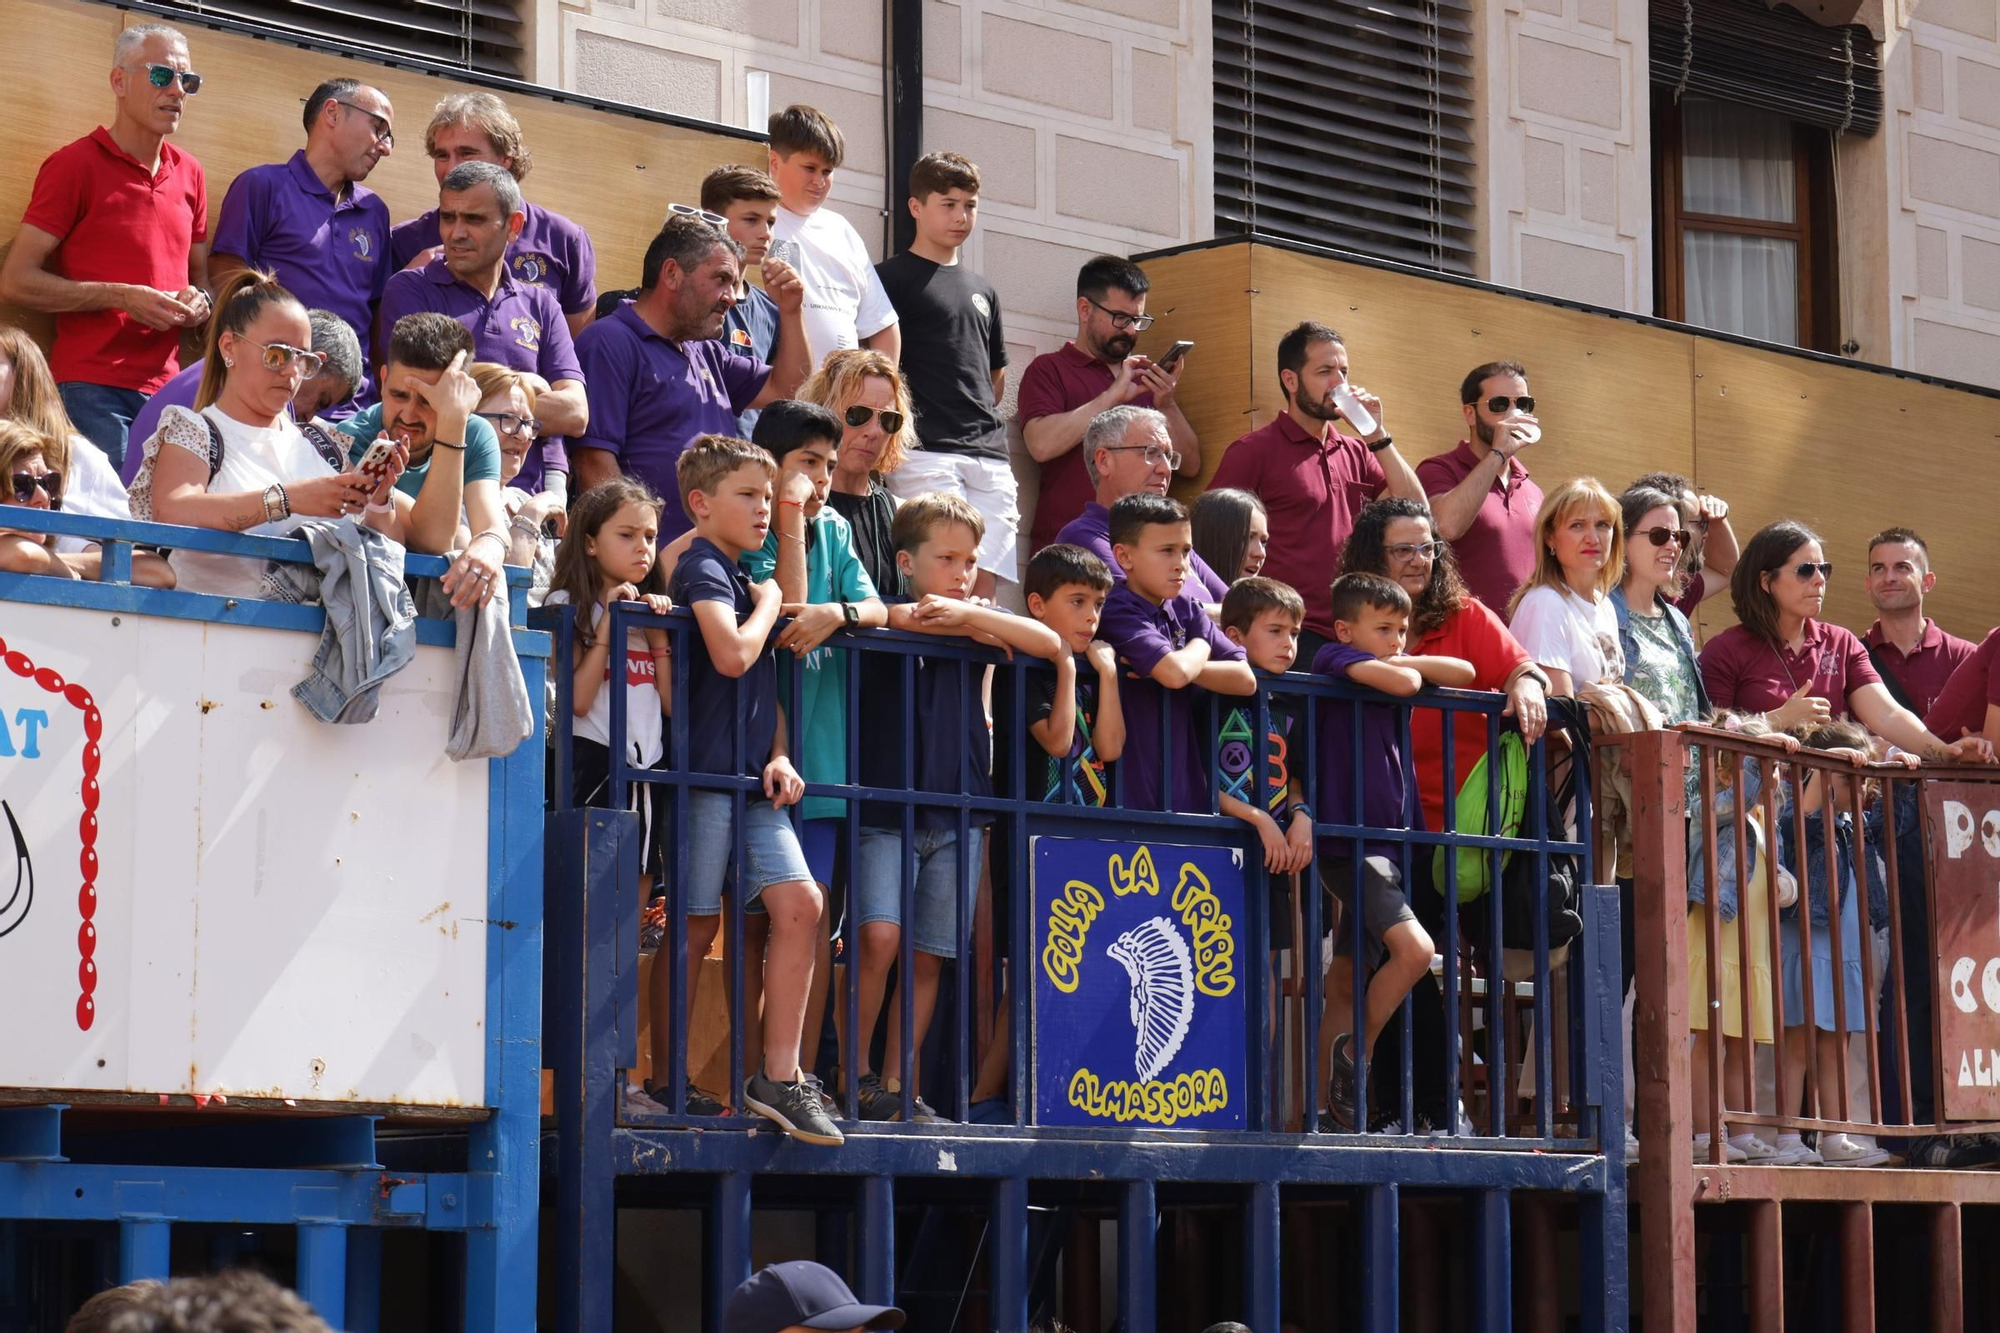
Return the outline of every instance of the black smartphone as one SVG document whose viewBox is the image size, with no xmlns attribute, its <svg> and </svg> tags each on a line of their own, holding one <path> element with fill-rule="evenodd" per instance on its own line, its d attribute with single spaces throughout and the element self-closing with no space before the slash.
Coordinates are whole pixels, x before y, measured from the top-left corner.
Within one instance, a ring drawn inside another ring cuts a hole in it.
<svg viewBox="0 0 2000 1333">
<path fill-rule="evenodd" d="M 1195 345 L 1193 341 L 1188 340 L 1176 341 L 1156 364 L 1160 369 L 1170 372 L 1186 352 Z"/>
</svg>

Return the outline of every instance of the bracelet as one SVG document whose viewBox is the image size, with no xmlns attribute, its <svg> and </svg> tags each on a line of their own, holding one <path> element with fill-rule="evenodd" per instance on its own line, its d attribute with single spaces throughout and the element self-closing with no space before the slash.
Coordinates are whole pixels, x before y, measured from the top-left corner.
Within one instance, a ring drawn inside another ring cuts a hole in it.
<svg viewBox="0 0 2000 1333">
<path fill-rule="evenodd" d="M 1305 814 L 1309 821 L 1318 822 L 1314 819 L 1312 810 L 1304 801 L 1293 803 L 1287 810 L 1288 819 L 1301 813 Z"/>
<path fill-rule="evenodd" d="M 1393 436 L 1385 434 L 1378 440 L 1368 445 L 1369 451 L 1373 453 L 1379 453 L 1393 445 Z"/>
<path fill-rule="evenodd" d="M 262 494 L 263 519 L 265 523 L 277 522 L 285 516 L 282 507 L 282 488 L 279 484 L 273 483 L 265 488 Z"/>
<path fill-rule="evenodd" d="M 671 656 L 671 649 L 652 652 L 651 657 L 655 660 L 662 660 Z"/>
<path fill-rule="evenodd" d="M 504 553 L 511 550 L 511 544 L 507 539 L 504 533 L 496 529 L 488 529 L 476 534 L 468 541 L 466 549 L 469 551 L 472 543 L 482 538 L 492 538 L 500 544 Z"/>
<path fill-rule="evenodd" d="M 432 442 L 435 446 L 462 452 L 466 451 L 466 446 L 463 442 L 453 443 L 439 439 Z"/>
<path fill-rule="evenodd" d="M 540 540 L 541 530 L 539 525 L 521 515 L 517 514 L 510 522 L 510 529 L 532 539 Z"/>
<path fill-rule="evenodd" d="M 364 512 L 384 514 L 394 512 L 393 497 L 379 504 L 371 502 L 365 506 Z"/>
<path fill-rule="evenodd" d="M 780 498 L 779 503 L 782 506 L 787 505 L 795 507 L 803 508 L 803 502 Z"/>
</svg>

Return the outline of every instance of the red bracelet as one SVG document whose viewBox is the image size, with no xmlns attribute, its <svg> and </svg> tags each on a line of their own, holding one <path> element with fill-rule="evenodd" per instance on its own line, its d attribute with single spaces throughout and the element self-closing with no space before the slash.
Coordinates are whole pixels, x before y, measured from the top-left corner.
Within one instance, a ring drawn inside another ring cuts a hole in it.
<svg viewBox="0 0 2000 1333">
<path fill-rule="evenodd" d="M 780 498 L 779 504 L 786 505 L 803 508 L 803 502 Z"/>
</svg>

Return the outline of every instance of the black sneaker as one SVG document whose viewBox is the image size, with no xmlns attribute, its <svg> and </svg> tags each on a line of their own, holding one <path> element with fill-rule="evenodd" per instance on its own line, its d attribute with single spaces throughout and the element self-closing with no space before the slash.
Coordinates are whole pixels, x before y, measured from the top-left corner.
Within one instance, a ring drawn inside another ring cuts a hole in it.
<svg viewBox="0 0 2000 1333">
<path fill-rule="evenodd" d="M 681 1114 L 692 1117 L 723 1118 L 734 1116 L 733 1110 L 718 1098 L 690 1082 L 687 1086 Z M 648 1081 L 644 1087 L 644 1097 L 656 1110 L 672 1114 L 668 1091 L 665 1087 Z"/>
<path fill-rule="evenodd" d="M 796 1140 L 822 1146 L 838 1146 L 844 1143 L 844 1136 L 827 1113 L 822 1099 L 820 1082 L 815 1076 L 802 1073 L 797 1082 L 781 1083 L 766 1077 L 761 1068 L 744 1082 L 744 1097 L 746 1108 L 772 1121 Z"/>
<path fill-rule="evenodd" d="M 889 1093 L 877 1074 L 869 1073 L 861 1076 L 858 1085 L 857 1106 L 860 1119 L 864 1121 L 887 1122 L 901 1119 L 901 1094 Z"/>
<path fill-rule="evenodd" d="M 1907 1167 L 1918 1169 L 1978 1169 L 2000 1164 L 2000 1141 L 1993 1135 L 1979 1134 L 1954 1136 L 1934 1135 L 1913 1137 L 1906 1141 L 1904 1156 Z"/>
<path fill-rule="evenodd" d="M 1328 1113 L 1335 1122 L 1336 1132 L 1353 1133 L 1358 1122 L 1356 1102 L 1356 1072 L 1350 1053 L 1352 1035 L 1343 1033 L 1335 1038 L 1332 1048 L 1330 1066 Z"/>
<path fill-rule="evenodd" d="M 920 1124 L 950 1124 L 954 1122 L 938 1113 L 925 1102 L 921 1096 L 912 1096 L 912 1122 Z M 892 1097 L 900 1094 L 891 1094 Z"/>
</svg>

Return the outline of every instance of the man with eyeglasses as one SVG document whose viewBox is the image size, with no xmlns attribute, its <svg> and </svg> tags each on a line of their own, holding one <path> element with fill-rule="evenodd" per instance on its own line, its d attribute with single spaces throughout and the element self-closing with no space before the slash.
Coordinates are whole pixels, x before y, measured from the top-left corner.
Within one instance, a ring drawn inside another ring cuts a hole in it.
<svg viewBox="0 0 2000 1333">
<path fill-rule="evenodd" d="M 50 365 L 66 411 L 79 432 L 100 448 L 114 468 L 124 461 L 130 424 L 148 397 L 177 371 L 181 332 L 202 326 L 209 314 L 209 251 L 205 176 L 198 161 L 165 141 L 179 129 L 187 99 L 201 89 L 201 77 L 191 71 L 186 40 L 177 30 L 159 23 L 125 27 L 116 39 L 109 77 L 116 109 L 111 123 L 53 153 L 42 164 L 14 243 L 0 271 L 0 299 L 57 316 Z"/>
<path fill-rule="evenodd" d="M 332 310 L 381 350 L 372 339 L 376 308 L 391 273 L 389 210 L 384 200 L 361 184 L 394 148 L 393 109 L 385 93 L 351 79 L 334 79 L 317 86 L 306 101 L 303 119 L 307 143 L 286 162 L 249 168 L 232 181 L 220 209 L 213 244 L 212 271 L 217 285 L 241 267 L 269 270 L 304 305 Z M 365 375 L 356 395 L 356 407 L 373 400 L 375 388 Z M 379 363 L 379 356 L 371 355 L 363 369 Z"/>
<path fill-rule="evenodd" d="M 464 324 L 473 335 L 476 360 L 505 366 L 530 376 L 534 382 L 536 424 L 547 439 L 542 448 L 531 450 L 513 484 L 533 495 L 545 488 L 545 479 L 566 495 L 568 462 L 560 437 L 581 435 L 588 424 L 588 407 L 583 375 L 556 291 L 517 279 L 508 262 L 509 250 L 525 222 L 522 195 L 514 176 L 498 165 L 472 160 L 453 168 L 443 179 L 436 217 L 444 252 L 425 266 L 398 271 L 388 282 L 379 309 L 379 328 L 389 330 L 405 315 L 427 310 L 446 314 Z"/>
<path fill-rule="evenodd" d="M 1397 450 L 1385 423 L 1380 399 L 1348 381 L 1349 357 L 1340 334 L 1325 324 L 1305 320 L 1282 337 L 1277 348 L 1278 377 L 1286 408 L 1274 421 L 1237 439 L 1225 452 L 1209 488 L 1236 488 L 1256 494 L 1266 507 L 1270 536 L 1263 575 L 1291 585 L 1304 599 L 1306 613 L 1298 657 L 1307 662 L 1334 636 L 1330 591 L 1335 571 L 1359 510 L 1383 494 L 1424 503 L 1423 484 Z M 1335 426 L 1342 420 L 1361 430 L 1348 414 L 1371 418 L 1373 427 L 1358 438 L 1341 434 Z"/>
<path fill-rule="evenodd" d="M 1181 459 L 1172 446 L 1166 417 L 1156 409 L 1127 405 L 1108 409 L 1090 422 L 1080 452 L 1096 492 L 1080 515 L 1062 528 L 1055 541 L 1082 547 L 1103 558 L 1115 582 L 1124 580 L 1124 570 L 1112 556 L 1109 528 L 1109 508 L 1124 496 L 1144 492 L 1165 496 Z M 1229 586 L 1198 555 L 1190 550 L 1187 593 L 1195 596 L 1214 617 Z"/>
<path fill-rule="evenodd" d="M 1518 456 L 1541 438 L 1523 364 L 1506 359 L 1481 365 L 1465 375 L 1461 387 L 1462 412 L 1471 434 L 1449 452 L 1427 458 L 1416 467 L 1416 475 L 1431 499 L 1435 535 L 1452 543 L 1463 583 L 1477 599 L 1504 617 L 1515 589 L 1533 574 L 1536 557 L 1535 520 L 1544 495 Z"/>
<path fill-rule="evenodd" d="M 1149 357 L 1134 355 L 1137 335 L 1150 327 L 1154 319 L 1145 313 L 1150 282 L 1140 267 L 1116 256 L 1099 255 L 1082 266 L 1076 284 L 1077 333 L 1074 339 L 1056 351 L 1036 357 L 1021 375 L 1016 407 L 1026 451 L 1040 466 L 1039 493 L 1031 533 L 1033 551 L 1055 541 L 1061 529 L 1080 514 L 1095 492 L 1079 447 L 1092 420 L 1109 408 L 1125 405 L 1154 408 L 1165 416 L 1172 446 L 1180 456 L 1179 475 L 1198 476 L 1201 469 L 1199 439 L 1174 399 L 1186 357 L 1170 368 L 1159 367 Z"/>
<path fill-rule="evenodd" d="M 772 364 L 741 353 L 718 337 L 735 299 L 743 250 L 732 238 L 696 213 L 674 212 L 650 244 L 643 261 L 641 296 L 587 327 L 575 345 L 587 387 L 589 424 L 569 449 L 577 493 L 627 472 L 645 481 L 663 496 L 679 495 L 676 462 L 689 443 L 701 434 L 735 435 L 738 413 L 793 396 L 811 370 L 802 311 L 804 288 L 796 272 L 774 259 L 764 261 L 764 285 L 780 311 L 780 330 Z M 663 547 L 691 528 L 689 517 L 678 504 L 669 504 L 661 516 L 659 542 Z"/>
</svg>

